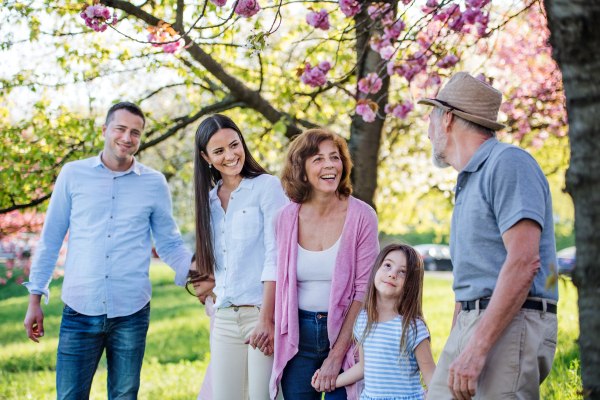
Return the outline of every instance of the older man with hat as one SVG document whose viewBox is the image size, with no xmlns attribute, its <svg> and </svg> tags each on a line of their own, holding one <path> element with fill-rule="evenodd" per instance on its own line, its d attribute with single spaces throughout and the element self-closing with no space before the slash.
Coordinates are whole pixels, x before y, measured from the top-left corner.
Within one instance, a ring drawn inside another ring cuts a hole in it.
<svg viewBox="0 0 600 400">
<path fill-rule="evenodd" d="M 551 195 L 546 177 L 533 157 L 521 148 L 495 140 L 495 132 L 505 127 L 496 121 L 503 95 L 491 86 L 463 72 L 457 72 L 434 99 L 421 99 L 418 103 L 435 106 L 430 116 L 429 137 L 432 143 L 434 164 L 441 168 L 451 166 L 459 172 L 455 193 L 455 204 L 451 224 L 450 247 L 454 270 L 455 311 L 452 329 L 431 382 L 427 397 L 434 400 L 457 399 L 539 399 L 539 386 L 550 372 L 555 352 L 557 336 L 557 305 L 558 296 L 556 284 L 546 288 L 547 278 L 554 273 L 551 266 L 556 264 L 556 256 Z"/>
</svg>

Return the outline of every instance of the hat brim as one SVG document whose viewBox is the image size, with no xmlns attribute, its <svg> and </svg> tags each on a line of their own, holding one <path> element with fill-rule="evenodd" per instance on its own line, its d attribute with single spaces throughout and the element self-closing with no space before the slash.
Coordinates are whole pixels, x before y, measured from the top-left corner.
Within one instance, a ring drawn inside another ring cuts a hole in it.
<svg viewBox="0 0 600 400">
<path fill-rule="evenodd" d="M 495 121 L 473 115 L 447 106 L 441 103 L 435 99 L 424 98 L 417 101 L 417 104 L 421 104 L 440 107 L 446 111 L 449 111 L 464 119 L 485 127 L 495 131 L 501 130 L 507 127 L 505 125 Z"/>
</svg>

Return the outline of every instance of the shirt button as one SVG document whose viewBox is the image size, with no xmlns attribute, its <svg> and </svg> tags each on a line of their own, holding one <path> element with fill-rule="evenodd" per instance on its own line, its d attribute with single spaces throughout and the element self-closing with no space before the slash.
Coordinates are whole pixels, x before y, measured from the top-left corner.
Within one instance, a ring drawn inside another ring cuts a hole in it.
<svg viewBox="0 0 600 400">
<path fill-rule="evenodd" d="M 113 199 L 115 199 L 114 195 L 112 198 Z"/>
<path fill-rule="evenodd" d="M 112 236 L 108 235 L 109 238 Z"/>
<path fill-rule="evenodd" d="M 221 232 L 224 233 L 224 231 Z"/>
<path fill-rule="evenodd" d="M 224 252 L 226 252 L 225 248 L 223 251 Z"/>
<path fill-rule="evenodd" d="M 231 196 L 231 200 L 233 200 L 233 196 Z"/>
<path fill-rule="evenodd" d="M 108 254 L 106 257 L 107 258 L 109 258 Z"/>
<path fill-rule="evenodd" d="M 113 219 L 113 216 L 110 216 L 111 219 Z"/>
<path fill-rule="evenodd" d="M 115 179 L 116 179 L 116 177 L 112 178 Z"/>
<path fill-rule="evenodd" d="M 243 213 L 245 213 L 245 210 L 243 210 Z"/>
<path fill-rule="evenodd" d="M 108 276 L 105 277 L 108 278 Z"/>
</svg>

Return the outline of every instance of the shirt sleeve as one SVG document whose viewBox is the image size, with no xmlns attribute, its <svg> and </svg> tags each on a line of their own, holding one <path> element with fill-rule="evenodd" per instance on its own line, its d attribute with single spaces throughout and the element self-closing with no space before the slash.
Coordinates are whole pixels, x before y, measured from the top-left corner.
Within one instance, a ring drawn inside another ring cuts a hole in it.
<svg viewBox="0 0 600 400">
<path fill-rule="evenodd" d="M 425 324 L 421 319 L 417 319 L 416 322 L 416 330 L 417 328 L 416 334 L 413 333 L 412 328 L 409 328 L 411 333 L 414 337 L 412 349 L 414 351 L 419 344 L 424 340 L 430 337 L 430 335 Z"/>
<path fill-rule="evenodd" d="M 48 304 L 50 296 L 48 288 L 51 281 L 62 244 L 69 228 L 69 224 L 71 212 L 71 198 L 69 188 L 70 165 L 66 164 L 60 172 L 54 187 L 46 214 L 41 235 L 34 254 L 29 278 L 29 282 L 22 283 L 27 288 L 30 293 L 35 294 L 45 295 L 45 304 Z"/>
<path fill-rule="evenodd" d="M 191 264 L 192 254 L 184 245 L 179 229 L 172 215 L 172 204 L 170 192 L 165 178 L 161 175 L 161 180 L 157 192 L 157 204 L 153 212 L 150 217 L 150 221 L 155 247 L 160 258 L 176 272 L 175 279 L 175 283 L 179 286 L 185 286 Z"/>
<path fill-rule="evenodd" d="M 260 196 L 260 208 L 263 216 L 265 260 L 261 277 L 261 281 L 277 281 L 277 268 L 276 264 L 277 254 L 277 249 L 274 228 L 274 219 L 278 210 L 288 204 L 289 200 L 285 194 L 279 179 L 275 177 L 270 176 L 265 185 Z"/>
<path fill-rule="evenodd" d="M 504 150 L 498 159 L 491 178 L 489 200 L 495 216 L 501 234 L 523 219 L 531 219 L 537 222 L 543 230 L 546 204 L 549 194 L 549 186 L 546 178 L 541 169 L 533 157 L 521 149 L 515 147 Z"/>
<path fill-rule="evenodd" d="M 369 276 L 376 258 L 379 252 L 378 231 L 378 222 L 376 214 L 374 210 L 370 209 L 368 214 L 366 214 L 362 228 L 358 235 L 356 255 L 356 275 L 354 283 L 354 301 L 362 301 L 367 288 Z"/>
</svg>

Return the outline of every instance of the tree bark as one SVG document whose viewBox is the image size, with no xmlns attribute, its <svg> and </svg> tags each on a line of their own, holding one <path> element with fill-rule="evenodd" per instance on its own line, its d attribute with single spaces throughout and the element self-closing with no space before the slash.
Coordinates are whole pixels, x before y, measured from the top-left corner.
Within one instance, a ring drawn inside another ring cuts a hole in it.
<svg viewBox="0 0 600 400">
<path fill-rule="evenodd" d="M 600 314 L 600 244 L 600 149 L 600 0 L 545 0 L 553 57 L 557 62 L 562 72 L 567 104 L 567 113 L 569 121 L 569 134 L 571 145 L 571 163 L 566 175 L 566 189 L 573 199 L 575 210 L 575 232 L 577 251 L 576 267 L 573 273 L 573 280 L 578 289 L 578 298 L 580 330 L 579 344 L 581 352 L 581 371 L 584 394 L 590 399 L 600 399 Z"/>
<path fill-rule="evenodd" d="M 379 105 L 378 117 L 372 122 L 365 122 L 361 116 L 356 114 L 352 122 L 350 139 L 348 143 L 354 164 L 352 179 L 354 190 L 353 195 L 375 208 L 374 195 L 377 188 L 377 172 L 381 135 L 385 120 L 384 108 L 388 101 L 388 93 L 390 80 L 386 72 L 382 81 L 382 88 L 375 94 L 371 93 L 366 97 Z M 355 17 L 357 41 L 356 45 L 357 55 L 357 67 L 356 74 L 357 82 L 371 73 L 376 72 L 380 77 L 385 69 L 385 64 L 379 53 L 373 51 L 369 45 L 370 34 L 369 27 L 371 19 L 367 12 L 368 3 L 364 2 L 361 11 Z M 357 88 L 357 98 L 360 94 Z"/>
</svg>

